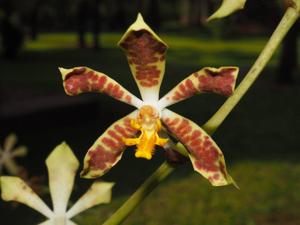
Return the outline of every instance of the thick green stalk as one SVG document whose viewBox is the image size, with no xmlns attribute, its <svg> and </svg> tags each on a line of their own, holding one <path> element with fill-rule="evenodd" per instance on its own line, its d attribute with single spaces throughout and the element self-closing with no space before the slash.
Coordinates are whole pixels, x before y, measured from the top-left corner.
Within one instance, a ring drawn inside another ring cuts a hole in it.
<svg viewBox="0 0 300 225">
<path fill-rule="evenodd" d="M 254 64 L 249 71 L 243 80 L 237 88 L 232 96 L 227 99 L 227 100 L 211 118 L 206 122 L 202 128 L 206 130 L 208 133 L 212 133 L 218 128 L 233 109 L 241 99 L 257 78 L 263 69 L 269 61 L 277 48 L 289 30 L 299 17 L 298 9 L 294 8 L 288 8 L 281 21 L 274 32 L 266 45 Z"/>
<path fill-rule="evenodd" d="M 295 8 L 289 8 L 284 15 L 281 21 L 255 63 L 238 87 L 234 93 L 221 107 L 203 127 L 209 134 L 212 134 L 221 124 L 251 86 L 268 62 L 278 46 L 288 31 L 298 18 L 298 13 L 300 6 L 300 0 L 295 0 Z M 115 225 L 119 224 L 126 219 L 129 214 L 154 190 L 157 185 L 171 174 L 174 168 L 165 162 L 153 173 L 123 205 L 106 221 L 102 225 Z"/>
<path fill-rule="evenodd" d="M 129 214 L 151 193 L 159 183 L 165 179 L 174 169 L 171 165 L 166 162 L 164 162 L 137 190 L 110 218 L 103 223 L 103 225 L 114 225 L 119 224 L 126 219 Z"/>
</svg>

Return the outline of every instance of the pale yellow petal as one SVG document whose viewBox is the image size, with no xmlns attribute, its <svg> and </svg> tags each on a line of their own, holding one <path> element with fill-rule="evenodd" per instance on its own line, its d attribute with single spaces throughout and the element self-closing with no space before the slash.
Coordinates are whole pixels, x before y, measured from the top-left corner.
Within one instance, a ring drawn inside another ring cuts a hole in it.
<svg viewBox="0 0 300 225">
<path fill-rule="evenodd" d="M 12 133 L 13 134 L 10 134 L 5 138 L 3 147 L 5 151 L 6 150 L 12 150 L 15 145 L 17 142 L 17 138 L 16 134 Z"/>
<path fill-rule="evenodd" d="M 2 195 L 1 196 L 4 201 L 15 201 L 26 205 L 32 208 L 49 218 L 53 217 L 53 213 L 52 212 L 48 207 L 33 191 L 24 181 L 17 177 L 7 176 L 4 176 L 0 177 L 0 182 Z"/>
<path fill-rule="evenodd" d="M 28 151 L 27 147 L 25 146 L 20 146 L 16 148 L 15 148 L 12 153 L 11 153 L 13 157 L 22 157 L 27 155 Z"/>
<path fill-rule="evenodd" d="M 93 184 L 87 192 L 77 201 L 67 213 L 67 218 L 70 219 L 76 215 L 90 208 L 99 204 L 105 203 L 109 203 L 111 199 L 111 194 L 114 183 L 104 182 L 94 182 Z"/>
<path fill-rule="evenodd" d="M 48 169 L 49 179 L 49 186 L 53 204 L 54 212 L 57 215 L 63 215 L 66 211 L 68 202 L 73 188 L 74 180 L 77 171 L 79 166 L 79 162 L 70 148 L 66 143 L 61 143 L 63 144 L 58 145 L 48 157 L 46 163 Z"/>
</svg>

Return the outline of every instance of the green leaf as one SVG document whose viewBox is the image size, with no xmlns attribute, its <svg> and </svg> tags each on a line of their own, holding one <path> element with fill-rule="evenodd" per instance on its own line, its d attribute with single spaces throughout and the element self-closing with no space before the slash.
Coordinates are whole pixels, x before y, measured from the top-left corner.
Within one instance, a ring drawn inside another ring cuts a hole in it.
<svg viewBox="0 0 300 225">
<path fill-rule="evenodd" d="M 207 21 L 211 21 L 210 20 L 222 18 L 227 16 L 238 10 L 243 9 L 246 2 L 246 0 L 223 0 L 223 1 L 219 9 L 212 15 L 207 19 Z"/>
</svg>

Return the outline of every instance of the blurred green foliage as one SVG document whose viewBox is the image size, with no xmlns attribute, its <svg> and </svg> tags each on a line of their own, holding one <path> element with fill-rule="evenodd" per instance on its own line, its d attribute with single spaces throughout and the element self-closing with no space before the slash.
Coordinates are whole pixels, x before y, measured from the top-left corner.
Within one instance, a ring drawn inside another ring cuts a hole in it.
<svg viewBox="0 0 300 225">
<path fill-rule="evenodd" d="M 177 173 L 173 174 L 167 183 L 163 184 L 148 197 L 145 201 L 126 221 L 123 225 L 158 225 L 162 224 L 175 225 L 197 225 L 202 224 L 217 225 L 221 224 L 226 225 L 292 225 L 296 225 L 300 224 L 300 216 L 298 212 L 300 204 L 300 193 L 297 191 L 300 187 L 299 179 L 300 173 L 300 165 L 277 161 L 275 162 L 264 162 L 258 161 L 246 161 L 240 162 L 229 168 L 232 174 L 238 182 L 241 190 L 236 190 L 233 186 L 217 188 L 213 188 L 203 179 L 199 175 L 195 174 L 184 177 Z M 80 225 L 99 224 L 107 217 L 124 201 L 125 198 L 115 199 L 111 205 L 95 208 L 76 219 Z M 176 179 L 178 175 L 181 179 Z"/>
</svg>

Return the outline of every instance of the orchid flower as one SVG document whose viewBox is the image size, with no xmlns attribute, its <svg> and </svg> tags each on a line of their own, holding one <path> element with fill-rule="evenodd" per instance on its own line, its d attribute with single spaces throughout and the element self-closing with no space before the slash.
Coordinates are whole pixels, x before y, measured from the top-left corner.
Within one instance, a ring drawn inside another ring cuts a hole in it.
<svg viewBox="0 0 300 225">
<path fill-rule="evenodd" d="M 19 166 L 18 166 L 14 159 L 14 158 L 19 157 L 24 157 L 27 153 L 27 149 L 25 146 L 13 147 L 16 145 L 17 141 L 17 137 L 15 134 L 11 134 L 6 137 L 4 141 L 3 148 L 0 147 L 0 174 L 2 174 L 3 167 L 10 175 L 16 175 L 23 169 Z"/>
<path fill-rule="evenodd" d="M 188 76 L 163 97 L 159 100 L 159 92 L 165 69 L 165 59 L 167 46 L 144 21 L 140 13 L 136 21 L 131 25 L 118 43 L 125 53 L 127 57 L 131 71 L 141 94 L 142 100 L 132 94 L 117 82 L 105 74 L 83 66 L 70 69 L 59 68 L 62 75 L 65 92 L 72 96 L 88 92 L 104 93 L 118 100 L 134 106 L 138 109 L 112 124 L 95 142 L 88 151 L 84 160 L 84 167 L 81 175 L 85 178 L 95 178 L 101 176 L 110 170 L 121 158 L 126 146 L 137 145 L 135 156 L 139 158 L 151 159 L 156 145 L 164 147 L 168 146 L 169 138 L 162 138 L 159 134 L 163 125 L 171 135 L 185 145 L 194 169 L 210 181 L 212 185 L 219 186 L 234 183 L 232 178 L 227 174 L 224 158 L 220 149 L 208 134 L 196 124 L 190 120 L 169 110 L 166 107 L 188 98 L 196 94 L 210 92 L 230 96 L 233 92 L 238 72 L 238 67 L 224 67 L 218 68 L 206 67 Z"/>
<path fill-rule="evenodd" d="M 57 146 L 49 156 L 46 161 L 47 169 L 48 167 L 50 192 L 52 199 L 53 207 L 53 211 L 44 203 L 22 179 L 12 176 L 4 176 L 0 177 L 0 182 L 2 194 L 2 199 L 6 201 L 14 201 L 25 204 L 39 212 L 49 219 L 39 225 L 76 225 L 70 219 L 76 215 L 89 208 L 98 204 L 110 202 L 111 196 L 111 189 L 114 183 L 102 182 L 94 182 L 89 190 L 67 211 L 67 204 L 73 188 L 75 176 L 79 166 L 79 163 L 72 151 L 64 142 L 61 145 Z"/>
</svg>

